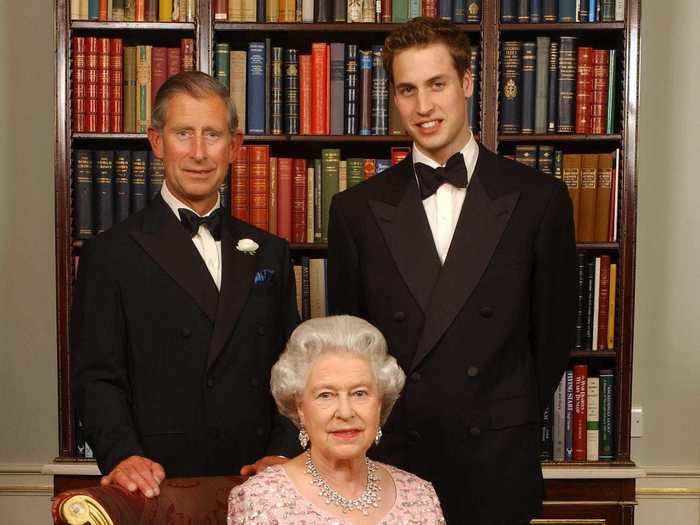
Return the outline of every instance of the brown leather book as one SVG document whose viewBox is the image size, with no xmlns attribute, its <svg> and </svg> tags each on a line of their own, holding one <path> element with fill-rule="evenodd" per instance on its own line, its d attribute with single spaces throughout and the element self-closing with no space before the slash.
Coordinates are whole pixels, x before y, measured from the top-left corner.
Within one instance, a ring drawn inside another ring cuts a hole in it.
<svg viewBox="0 0 700 525">
<path fill-rule="evenodd" d="M 381 0 L 381 19 L 382 23 L 392 23 L 392 0 Z"/>
<path fill-rule="evenodd" d="M 96 95 L 97 106 L 96 110 L 97 120 L 97 132 L 102 133 L 109 133 L 110 127 L 110 72 L 110 38 L 97 38 L 97 72 Z"/>
<path fill-rule="evenodd" d="M 214 0 L 213 3 L 214 21 L 226 21 L 228 17 L 228 5 L 227 0 Z"/>
<path fill-rule="evenodd" d="M 291 243 L 292 241 L 292 209 L 293 187 L 293 159 L 278 157 L 277 188 L 277 235 Z"/>
<path fill-rule="evenodd" d="M 190 38 L 185 38 L 181 40 L 181 57 L 182 71 L 193 71 L 195 62 L 194 57 L 194 40 Z"/>
<path fill-rule="evenodd" d="M 158 0 L 145 0 L 145 4 L 144 8 L 145 12 L 145 20 L 149 22 L 158 22 L 158 16 L 159 4 Z"/>
<path fill-rule="evenodd" d="M 278 194 L 277 185 L 278 177 L 277 173 L 278 169 L 278 161 L 277 157 L 270 157 L 269 168 L 269 193 L 268 216 L 268 231 L 277 236 L 277 219 L 278 215 L 277 210 L 277 192 Z"/>
<path fill-rule="evenodd" d="M 327 82 L 327 63 L 328 45 L 325 43 L 312 42 L 311 59 L 311 100 L 315 102 L 311 106 L 311 112 L 310 133 L 314 135 L 324 135 L 326 131 L 326 125 L 327 115 L 325 110 L 328 97 Z"/>
<path fill-rule="evenodd" d="M 109 131 L 112 133 L 119 133 L 123 131 L 123 65 L 123 44 L 122 39 L 116 38 L 110 39 L 110 59 L 109 80 L 110 84 Z"/>
<path fill-rule="evenodd" d="M 134 20 L 137 21 L 145 21 L 145 0 L 134 0 L 135 9 Z"/>
<path fill-rule="evenodd" d="M 424 0 L 422 4 L 422 16 L 432 18 L 436 18 L 438 15 L 438 4 L 437 0 Z"/>
<path fill-rule="evenodd" d="M 579 134 L 585 134 L 590 133 L 591 104 L 592 94 L 592 71 L 593 49 L 589 47 L 578 47 L 576 83 L 576 126 L 575 131 Z"/>
<path fill-rule="evenodd" d="M 180 48 L 176 47 L 167 48 L 167 79 L 177 74 L 181 71 L 181 52 Z"/>
<path fill-rule="evenodd" d="M 307 163 L 306 159 L 294 159 L 293 166 L 292 210 L 292 242 L 297 243 L 306 243 L 307 215 Z"/>
<path fill-rule="evenodd" d="M 72 117 L 72 131 L 80 133 L 85 131 L 86 91 L 86 41 L 85 37 L 73 37 L 71 40 L 71 87 Z"/>
<path fill-rule="evenodd" d="M 269 185 L 268 187 L 269 176 L 270 152 L 269 145 L 252 145 L 248 147 L 250 151 L 249 163 L 250 185 L 250 223 L 255 226 L 266 231 L 269 229 Z"/>
<path fill-rule="evenodd" d="M 592 242 L 595 238 L 595 217 L 596 207 L 597 185 L 598 154 L 582 154 L 581 159 L 580 197 L 579 220 L 577 234 L 577 242 Z"/>
<path fill-rule="evenodd" d="M 231 190 L 230 203 L 232 216 L 244 221 L 249 222 L 250 218 L 250 182 L 248 174 L 249 166 L 249 146 L 243 145 L 238 151 L 231 168 Z"/>
<path fill-rule="evenodd" d="M 563 174 L 562 178 L 567 186 L 572 203 L 573 209 L 573 215 L 575 226 L 577 239 L 578 239 L 579 223 L 580 191 L 581 165 L 581 154 L 563 154 L 562 168 Z"/>
<path fill-rule="evenodd" d="M 610 211 L 613 173 L 614 154 L 610 153 L 598 155 L 597 189 L 594 236 L 594 241 L 599 242 L 608 242 L 609 223 L 611 214 Z"/>
<path fill-rule="evenodd" d="M 155 104 L 155 99 L 158 91 L 162 85 L 167 79 L 168 71 L 167 56 L 168 50 L 164 47 L 153 47 L 151 54 L 152 65 L 151 74 L 151 102 L 153 107 Z"/>
<path fill-rule="evenodd" d="M 613 263 L 610 265 L 609 280 L 609 292 L 608 321 L 606 349 L 609 350 L 614 350 L 615 322 L 616 296 L 617 288 L 617 264 Z"/>
<path fill-rule="evenodd" d="M 310 135 L 311 115 L 312 85 L 311 78 L 312 72 L 311 59 L 311 55 L 306 54 L 298 56 L 299 66 L 299 133 L 303 135 Z"/>
<path fill-rule="evenodd" d="M 108 8 L 108 0 L 99 0 L 99 4 L 98 19 L 100 21 L 108 21 L 109 17 Z"/>
<path fill-rule="evenodd" d="M 602 134 L 606 132 L 607 128 L 607 110 L 608 88 L 609 64 L 609 52 L 606 48 L 601 50 L 597 49 L 593 51 L 592 82 L 591 117 L 591 133 L 596 134 Z"/>
</svg>

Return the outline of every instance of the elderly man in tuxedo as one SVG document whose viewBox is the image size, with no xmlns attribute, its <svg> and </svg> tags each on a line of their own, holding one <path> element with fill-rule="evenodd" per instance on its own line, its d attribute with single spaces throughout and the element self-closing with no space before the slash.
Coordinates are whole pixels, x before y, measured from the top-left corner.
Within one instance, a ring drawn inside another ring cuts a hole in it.
<svg viewBox="0 0 700 525">
<path fill-rule="evenodd" d="M 213 78 L 197 71 L 172 76 L 158 91 L 148 137 L 155 155 L 164 161 L 165 179 L 161 193 L 143 210 L 85 244 L 82 248 L 73 306 L 72 337 L 75 362 L 73 384 L 78 413 L 106 483 L 113 483 L 154 496 L 163 477 L 229 474 L 265 455 L 296 453 L 294 429 L 277 415 L 269 389 L 270 369 L 298 321 L 294 283 L 288 245 L 280 239 L 229 216 L 220 206 L 219 189 L 242 140 L 235 109 L 225 88 Z"/>
<path fill-rule="evenodd" d="M 465 100 L 473 94 L 473 81 L 469 71 L 469 44 L 463 32 L 446 21 L 417 18 L 398 29 L 385 40 L 384 61 L 401 121 L 413 141 L 412 154 L 391 169 L 334 197 L 330 209 L 328 280 L 330 311 L 363 317 L 383 331 L 393 355 L 408 375 L 406 387 L 387 423 L 376 456 L 434 483 L 448 523 L 475 525 L 522 525 L 539 512 L 544 491 L 539 460 L 541 416 L 567 363 L 574 337 L 576 285 L 574 233 L 571 202 L 563 182 L 491 153 L 474 139 L 469 129 Z"/>
</svg>

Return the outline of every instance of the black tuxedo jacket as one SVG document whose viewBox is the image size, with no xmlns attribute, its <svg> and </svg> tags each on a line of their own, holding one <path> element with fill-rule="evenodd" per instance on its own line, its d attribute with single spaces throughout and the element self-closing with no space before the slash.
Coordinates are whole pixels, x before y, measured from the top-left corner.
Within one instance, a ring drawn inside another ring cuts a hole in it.
<svg viewBox="0 0 700 525">
<path fill-rule="evenodd" d="M 574 339 L 576 285 L 574 232 L 571 202 L 563 182 L 496 155 L 480 146 L 478 158 L 444 266 L 440 263 L 415 180 L 411 157 L 372 179 L 334 197 L 331 207 L 329 234 L 328 289 L 331 312 L 359 315 L 377 326 L 387 338 L 390 350 L 407 374 L 407 384 L 384 429 L 384 437 L 375 456 L 434 482 L 449 524 L 493 525 L 525 522 L 540 510 L 543 488 L 539 457 L 541 416 L 565 368 Z"/>
<path fill-rule="evenodd" d="M 225 218 L 221 229 L 222 281 L 220 294 L 192 240 L 166 203 L 159 196 L 148 207 L 85 244 L 81 252 L 72 316 L 73 393 L 87 437 L 102 472 L 109 472 L 117 463 L 131 455 L 142 455 L 162 464 L 168 477 L 237 473 L 241 466 L 268 454 L 290 454 L 294 452 L 294 428 L 277 414 L 269 388 L 270 370 L 298 320 L 290 256 L 286 242 L 236 219 Z M 254 256 L 235 249 L 238 239 L 249 238 L 260 244 Z M 267 278 L 254 277 L 263 269 Z"/>
</svg>

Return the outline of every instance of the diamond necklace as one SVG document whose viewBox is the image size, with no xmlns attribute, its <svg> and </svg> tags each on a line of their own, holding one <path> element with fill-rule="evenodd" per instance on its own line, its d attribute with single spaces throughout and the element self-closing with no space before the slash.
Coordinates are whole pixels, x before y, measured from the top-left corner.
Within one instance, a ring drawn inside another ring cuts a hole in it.
<svg viewBox="0 0 700 525">
<path fill-rule="evenodd" d="M 313 484 L 320 488 L 319 495 L 325 499 L 326 504 L 332 504 L 341 508 L 343 513 L 359 510 L 364 515 L 368 515 L 371 506 L 377 509 L 381 496 L 380 492 L 382 489 L 378 482 L 377 468 L 376 464 L 365 457 L 365 461 L 367 466 L 367 483 L 364 491 L 359 497 L 352 499 L 346 498 L 333 489 L 323 478 L 318 470 L 311 457 L 310 451 L 306 452 L 307 457 L 305 463 L 306 468 L 305 473 L 311 476 Z"/>
</svg>

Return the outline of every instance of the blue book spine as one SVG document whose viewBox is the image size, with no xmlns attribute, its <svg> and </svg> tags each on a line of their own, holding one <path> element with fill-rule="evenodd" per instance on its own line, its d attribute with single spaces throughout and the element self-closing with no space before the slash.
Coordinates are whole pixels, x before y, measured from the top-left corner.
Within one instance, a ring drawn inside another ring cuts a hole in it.
<svg viewBox="0 0 700 525">
<path fill-rule="evenodd" d="M 265 102 L 265 42 L 250 42 L 248 46 L 247 65 L 247 77 L 246 81 L 247 101 L 246 107 L 247 111 L 246 120 L 248 129 L 247 134 L 265 134 L 266 113 Z"/>
<path fill-rule="evenodd" d="M 453 4 L 454 2 L 461 1 L 459 0 L 440 0 L 438 4 L 438 17 L 443 20 L 452 21 L 453 9 L 454 11 Z"/>
<path fill-rule="evenodd" d="M 558 13 L 558 22 L 576 22 L 576 0 L 559 0 Z"/>
<path fill-rule="evenodd" d="M 596 0 L 589 0 L 589 14 L 588 21 L 591 22 L 595 22 L 598 18 L 597 14 L 598 6 L 598 1 Z"/>
<path fill-rule="evenodd" d="M 99 20 L 99 0 L 89 0 L 88 7 L 88 20 Z"/>
<path fill-rule="evenodd" d="M 466 19 L 465 8 L 465 0 L 453 0 L 452 22 L 457 23 L 465 23 Z"/>
<path fill-rule="evenodd" d="M 391 160 L 389 159 L 376 159 L 376 173 L 378 174 L 387 169 L 391 167 Z"/>
<path fill-rule="evenodd" d="M 530 0 L 530 23 L 541 23 L 543 20 L 542 4 L 542 0 Z"/>
<path fill-rule="evenodd" d="M 565 453 L 564 457 L 565 461 L 573 461 L 573 411 L 574 395 L 573 372 L 572 370 L 566 370 L 566 394 L 565 417 Z"/>
</svg>

